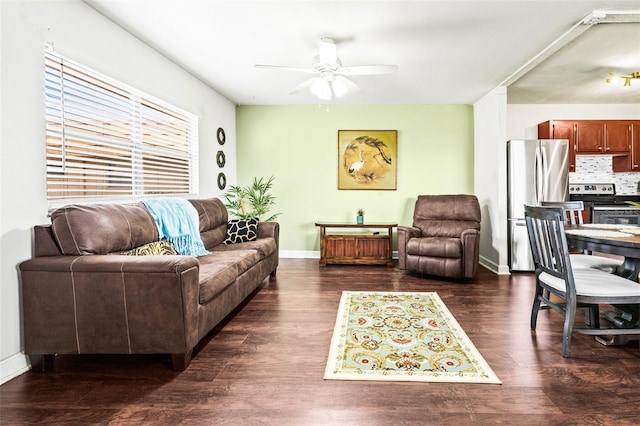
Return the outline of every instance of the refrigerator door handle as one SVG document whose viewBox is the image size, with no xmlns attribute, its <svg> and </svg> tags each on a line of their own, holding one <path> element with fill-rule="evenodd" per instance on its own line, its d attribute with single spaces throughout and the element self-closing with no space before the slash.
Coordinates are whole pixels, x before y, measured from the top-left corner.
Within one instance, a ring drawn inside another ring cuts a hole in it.
<svg viewBox="0 0 640 426">
<path fill-rule="evenodd" d="M 541 157 L 542 167 L 541 165 L 542 173 L 542 180 L 541 178 L 542 183 L 541 194 L 539 198 L 539 204 L 544 201 L 548 201 L 547 199 L 549 192 L 549 187 L 550 183 L 549 182 L 550 175 L 549 170 L 549 165 L 547 157 L 547 151 L 541 147 L 540 151 L 541 153 Z"/>
<path fill-rule="evenodd" d="M 534 205 L 540 205 L 540 200 L 542 196 L 542 180 L 544 175 L 543 172 L 541 149 L 538 147 L 535 151 L 534 181 L 534 188 L 535 186 L 534 195 Z"/>
</svg>

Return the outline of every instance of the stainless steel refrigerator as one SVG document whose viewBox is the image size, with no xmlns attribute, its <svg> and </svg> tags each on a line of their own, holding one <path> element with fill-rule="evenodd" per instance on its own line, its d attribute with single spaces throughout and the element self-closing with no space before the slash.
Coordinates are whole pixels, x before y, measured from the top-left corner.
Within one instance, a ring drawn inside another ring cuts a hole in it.
<svg viewBox="0 0 640 426">
<path fill-rule="evenodd" d="M 534 267 L 530 249 L 524 216 L 524 205 L 539 205 L 543 201 L 564 201 L 568 199 L 568 140 L 509 140 L 507 144 L 507 175 L 508 207 L 507 211 L 508 227 L 509 253 L 508 257 L 510 270 L 515 271 L 533 271 Z"/>
</svg>

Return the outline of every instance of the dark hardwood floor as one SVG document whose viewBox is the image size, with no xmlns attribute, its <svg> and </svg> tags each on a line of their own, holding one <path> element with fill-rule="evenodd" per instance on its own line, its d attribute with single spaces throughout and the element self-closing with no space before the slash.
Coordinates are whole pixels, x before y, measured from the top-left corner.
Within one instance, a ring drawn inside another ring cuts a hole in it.
<svg viewBox="0 0 640 426">
<path fill-rule="evenodd" d="M 640 424 L 640 352 L 637 341 L 621 346 L 603 346 L 590 337 L 574 333 L 571 359 L 561 356 L 562 317 L 555 312 L 541 311 L 535 334 L 528 329 L 533 291 L 533 275 L 498 276 L 482 268 L 475 280 L 461 283 L 409 275 L 397 269 L 373 266 L 331 266 L 319 269 L 317 260 L 282 259 L 276 280 L 264 282 L 262 287 L 197 346 L 190 368 L 183 372 L 171 371 L 168 356 L 91 355 L 57 357 L 53 373 L 27 372 L 0 387 L 0 425 L 56 424 L 325 425 L 425 425 L 504 424 L 537 425 Z M 348 381 L 322 380 L 339 300 L 342 290 L 413 291 L 436 291 L 501 380 L 503 385 Z"/>
</svg>

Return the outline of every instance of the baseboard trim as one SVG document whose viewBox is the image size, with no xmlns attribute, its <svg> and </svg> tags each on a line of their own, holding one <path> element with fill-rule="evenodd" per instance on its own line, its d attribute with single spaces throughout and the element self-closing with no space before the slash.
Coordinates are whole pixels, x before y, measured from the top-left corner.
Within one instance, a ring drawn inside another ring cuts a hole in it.
<svg viewBox="0 0 640 426">
<path fill-rule="evenodd" d="M 28 360 L 28 357 L 23 353 L 19 353 L 0 361 L 0 385 L 5 383 L 22 374 L 30 370 L 31 366 Z"/>
<path fill-rule="evenodd" d="M 320 259 L 320 251 L 297 251 L 279 250 L 279 258 L 292 258 L 313 259 Z M 392 254 L 392 259 L 398 259 L 398 254 L 396 250 Z"/>
<path fill-rule="evenodd" d="M 480 255 L 479 260 L 480 265 L 499 275 L 510 275 L 510 271 L 508 265 L 499 265 L 487 258 Z"/>
<path fill-rule="evenodd" d="M 286 250 L 279 250 L 279 258 L 292 258 L 315 259 L 320 259 L 320 251 L 308 251 Z"/>
</svg>

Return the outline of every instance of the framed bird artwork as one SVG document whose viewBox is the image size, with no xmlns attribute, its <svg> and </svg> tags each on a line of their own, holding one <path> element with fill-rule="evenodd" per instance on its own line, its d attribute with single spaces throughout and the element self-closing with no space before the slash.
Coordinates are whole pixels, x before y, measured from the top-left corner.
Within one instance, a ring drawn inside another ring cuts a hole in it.
<svg viewBox="0 0 640 426">
<path fill-rule="evenodd" d="M 342 190 L 361 189 L 393 190 L 397 189 L 397 130 L 338 130 L 338 189 Z"/>
</svg>

